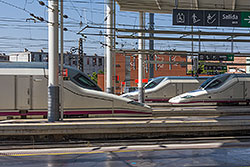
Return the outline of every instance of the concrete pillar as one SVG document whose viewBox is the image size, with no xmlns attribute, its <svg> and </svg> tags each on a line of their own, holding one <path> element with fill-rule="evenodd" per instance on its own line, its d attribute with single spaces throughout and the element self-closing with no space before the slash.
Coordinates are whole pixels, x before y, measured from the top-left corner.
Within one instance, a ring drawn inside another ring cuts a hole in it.
<svg viewBox="0 0 250 167">
<path fill-rule="evenodd" d="M 107 0 L 106 11 L 106 19 L 107 17 L 106 26 L 107 30 L 106 31 L 107 36 L 106 37 L 106 92 L 111 93 L 113 93 L 112 84 L 113 66 L 113 58 L 112 54 L 113 42 L 113 10 L 114 5 L 113 4 L 113 0 Z"/>
<path fill-rule="evenodd" d="M 141 53 L 140 50 L 144 50 L 144 41 L 143 39 L 139 39 L 138 42 L 138 48 L 139 52 L 138 59 L 138 101 L 142 103 L 144 103 L 144 91 L 143 84 L 142 82 L 144 69 L 143 64 L 144 58 L 144 54 Z M 139 23 L 140 29 L 144 29 L 145 22 L 144 21 L 144 12 L 140 12 L 139 15 Z M 143 34 L 142 32 L 138 34 L 140 38 L 144 36 L 144 32 Z"/>
<path fill-rule="evenodd" d="M 48 25 L 48 46 L 48 55 L 49 53 L 48 66 L 49 73 L 48 80 L 48 121 L 51 122 L 58 121 L 59 119 L 59 88 L 58 81 L 59 83 L 58 74 L 59 70 L 58 63 L 58 39 L 58 0 L 49 0 L 48 3 L 49 8 L 48 11 L 49 22 Z"/>
</svg>

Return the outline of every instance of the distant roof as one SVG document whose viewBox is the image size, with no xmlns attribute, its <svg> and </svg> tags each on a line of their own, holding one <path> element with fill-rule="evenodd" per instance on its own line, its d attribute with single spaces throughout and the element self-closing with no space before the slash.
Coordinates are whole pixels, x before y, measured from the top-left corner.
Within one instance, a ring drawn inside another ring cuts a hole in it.
<svg viewBox="0 0 250 167">
<path fill-rule="evenodd" d="M 242 11 L 250 11 L 250 0 L 116 0 L 118 3 L 122 11 L 133 11 L 137 12 L 141 11 L 153 13 L 172 13 L 173 8 L 184 9 L 190 9 L 211 10 L 221 10 Z"/>
</svg>

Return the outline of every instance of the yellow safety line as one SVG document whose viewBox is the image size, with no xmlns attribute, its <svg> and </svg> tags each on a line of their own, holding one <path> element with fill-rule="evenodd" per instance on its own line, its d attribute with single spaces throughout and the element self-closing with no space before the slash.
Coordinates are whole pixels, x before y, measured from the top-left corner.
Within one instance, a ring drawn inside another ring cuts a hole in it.
<svg viewBox="0 0 250 167">
<path fill-rule="evenodd" d="M 82 154 L 98 154 L 110 152 L 114 152 L 118 153 L 123 152 L 129 152 L 144 151 L 152 151 L 163 150 L 161 149 L 154 149 L 156 150 L 152 149 L 154 150 L 124 150 L 108 151 L 101 151 L 85 152 L 76 152 L 60 153 L 42 153 L 26 154 L 18 154 L 12 153 L 14 154 L 10 153 L 9 154 L 7 153 L 0 153 L 0 157 L 16 157 L 21 156 L 19 157 L 24 156 L 33 156 L 48 155 L 67 155 Z M 5 155 L 2 154 L 7 154 Z"/>
</svg>

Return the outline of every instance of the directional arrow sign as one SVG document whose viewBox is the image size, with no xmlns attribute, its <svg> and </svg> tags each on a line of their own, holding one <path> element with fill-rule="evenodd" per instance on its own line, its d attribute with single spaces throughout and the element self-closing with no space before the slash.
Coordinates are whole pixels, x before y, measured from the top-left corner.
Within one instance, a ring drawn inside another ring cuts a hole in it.
<svg viewBox="0 0 250 167">
<path fill-rule="evenodd" d="M 250 27 L 250 12 L 241 12 L 241 26 L 244 27 Z"/>
</svg>

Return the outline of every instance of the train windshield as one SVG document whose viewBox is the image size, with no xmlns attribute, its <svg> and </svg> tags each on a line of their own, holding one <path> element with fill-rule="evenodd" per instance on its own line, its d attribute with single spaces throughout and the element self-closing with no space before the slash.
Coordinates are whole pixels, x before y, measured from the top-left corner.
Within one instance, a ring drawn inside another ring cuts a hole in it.
<svg viewBox="0 0 250 167">
<path fill-rule="evenodd" d="M 222 76 L 214 78 L 214 80 L 208 83 L 204 88 L 205 89 L 210 89 L 219 87 L 225 83 L 225 82 L 229 77 L 231 75 L 222 75 Z"/>
<path fill-rule="evenodd" d="M 159 77 L 161 78 L 156 78 L 151 80 L 148 84 L 145 85 L 145 89 L 150 89 L 155 87 L 166 77 Z"/>
<path fill-rule="evenodd" d="M 95 83 L 85 76 L 80 73 L 78 73 L 78 74 L 73 77 L 73 78 L 76 82 L 77 85 L 81 87 L 87 88 L 90 89 L 99 90 L 101 89 L 97 86 L 96 85 Z"/>
<path fill-rule="evenodd" d="M 205 88 L 215 77 L 210 77 L 212 78 L 209 78 L 201 84 L 200 88 L 199 89 Z"/>
</svg>

